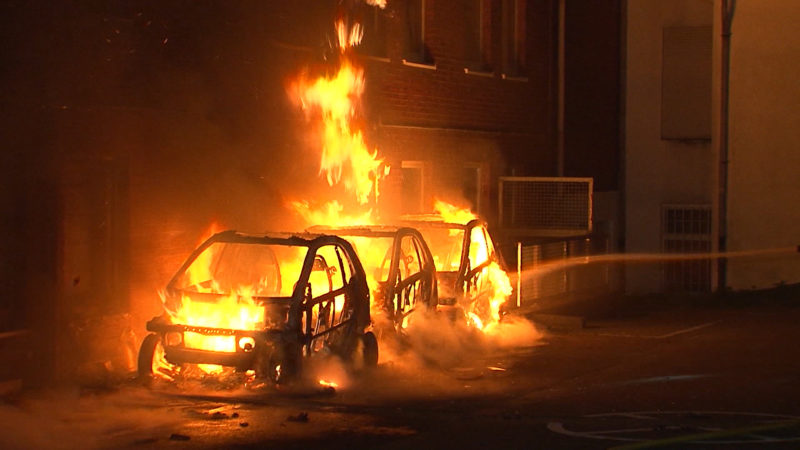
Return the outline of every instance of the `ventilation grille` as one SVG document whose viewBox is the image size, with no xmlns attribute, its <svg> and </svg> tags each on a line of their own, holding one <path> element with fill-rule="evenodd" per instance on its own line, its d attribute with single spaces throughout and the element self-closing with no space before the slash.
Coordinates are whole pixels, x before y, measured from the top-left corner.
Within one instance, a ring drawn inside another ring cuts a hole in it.
<svg viewBox="0 0 800 450">
<path fill-rule="evenodd" d="M 543 235 L 566 235 L 591 232 L 592 226 L 591 208 L 593 183 L 591 178 L 510 177 L 500 177 L 499 184 L 500 223 L 502 228 L 533 231 Z"/>
<path fill-rule="evenodd" d="M 711 207 L 707 205 L 664 205 L 662 209 L 662 250 L 667 253 L 709 253 L 711 249 L 711 232 L 712 220 Z M 709 292 L 711 287 L 711 259 L 679 261 L 665 263 L 663 267 L 664 275 L 664 290 L 668 292 Z"/>
</svg>

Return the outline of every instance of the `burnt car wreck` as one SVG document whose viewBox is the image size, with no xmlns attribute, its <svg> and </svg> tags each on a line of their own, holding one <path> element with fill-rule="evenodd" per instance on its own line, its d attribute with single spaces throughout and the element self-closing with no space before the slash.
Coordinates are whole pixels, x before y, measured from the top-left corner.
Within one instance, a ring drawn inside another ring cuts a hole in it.
<svg viewBox="0 0 800 450">
<path fill-rule="evenodd" d="M 164 297 L 165 313 L 146 323 L 149 334 L 142 343 L 138 359 L 139 375 L 175 378 L 195 365 L 209 373 L 231 370 L 278 382 L 296 379 L 301 376 L 304 361 L 311 358 L 335 355 L 356 368 L 376 366 L 378 358 L 377 340 L 370 330 L 370 295 L 363 267 L 351 244 L 342 238 L 327 235 L 278 233 L 255 235 L 226 231 L 214 235 L 193 252 L 167 285 Z"/>
<path fill-rule="evenodd" d="M 320 226 L 309 228 L 310 231 L 336 235 L 350 242 L 359 254 L 373 298 L 372 309 L 373 319 L 380 334 L 389 331 L 403 334 L 415 311 L 435 310 L 438 303 L 438 291 L 434 259 L 422 234 L 412 227 L 382 226 L 368 226 L 324 227 Z"/>
<path fill-rule="evenodd" d="M 507 278 L 502 270 L 503 264 L 500 254 L 495 248 L 486 223 L 478 218 L 462 223 L 445 222 L 439 215 L 404 216 L 402 223 L 416 228 L 424 237 L 430 248 L 436 267 L 436 277 L 439 294 L 439 310 L 447 311 L 456 316 L 466 315 L 469 320 L 482 323 L 492 320 L 492 315 L 498 313 L 499 305 L 491 303 L 496 302 L 498 285 L 508 283 Z"/>
</svg>

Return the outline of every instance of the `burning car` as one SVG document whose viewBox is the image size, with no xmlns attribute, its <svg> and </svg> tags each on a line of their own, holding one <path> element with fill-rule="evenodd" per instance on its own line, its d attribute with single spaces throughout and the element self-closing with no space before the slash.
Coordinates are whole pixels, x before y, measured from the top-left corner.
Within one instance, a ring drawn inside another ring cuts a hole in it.
<svg viewBox="0 0 800 450">
<path fill-rule="evenodd" d="M 337 236 L 281 233 L 256 235 L 226 231 L 213 235 L 196 249 L 169 282 L 163 295 L 165 312 L 147 323 L 149 334 L 141 345 L 138 361 L 139 375 L 175 378 L 184 370 L 200 370 L 206 373 L 218 373 L 231 369 L 280 382 L 298 377 L 304 360 L 320 355 L 335 355 L 356 366 L 369 367 L 377 364 L 378 356 L 377 340 L 370 330 L 370 296 L 365 273 L 360 260 L 349 242 Z"/>
<path fill-rule="evenodd" d="M 439 293 L 439 310 L 461 310 L 471 324 L 481 328 L 500 319 L 500 308 L 511 293 L 510 283 L 502 265 L 501 257 L 495 248 L 486 223 L 480 219 L 472 218 L 463 223 L 448 222 L 440 215 L 403 216 L 402 223 L 417 228 L 422 234 L 430 247 L 436 267 Z"/>
<path fill-rule="evenodd" d="M 434 309 L 438 303 L 438 289 L 436 281 L 436 269 L 433 257 L 424 238 L 418 230 L 408 227 L 380 226 L 351 226 L 334 228 L 317 226 L 308 231 L 330 233 L 341 237 L 352 243 L 359 255 L 364 267 L 368 284 L 373 294 L 372 310 L 374 318 L 384 316 L 395 331 L 402 333 L 408 323 L 413 312 L 423 309 Z"/>
</svg>

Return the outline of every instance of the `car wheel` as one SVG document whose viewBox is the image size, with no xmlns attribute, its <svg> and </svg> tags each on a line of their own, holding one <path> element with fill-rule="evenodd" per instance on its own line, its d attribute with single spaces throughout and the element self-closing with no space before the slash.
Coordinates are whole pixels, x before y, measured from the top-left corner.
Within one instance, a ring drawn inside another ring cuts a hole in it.
<svg viewBox="0 0 800 450">
<path fill-rule="evenodd" d="M 378 343 L 375 335 L 371 332 L 366 332 L 362 337 L 363 348 L 362 349 L 362 355 L 365 368 L 373 368 L 377 366 L 379 355 Z"/>
<path fill-rule="evenodd" d="M 163 348 L 161 344 L 161 339 L 159 335 L 155 334 L 149 334 L 143 341 L 140 348 L 138 356 L 138 375 L 141 377 L 151 377 L 154 373 L 154 362 L 157 361 L 156 352 L 163 352 Z"/>
<path fill-rule="evenodd" d="M 299 352 L 294 351 L 288 348 L 275 350 L 270 357 L 267 372 L 267 376 L 275 383 L 281 384 L 293 381 L 299 376 L 301 364 Z"/>
</svg>

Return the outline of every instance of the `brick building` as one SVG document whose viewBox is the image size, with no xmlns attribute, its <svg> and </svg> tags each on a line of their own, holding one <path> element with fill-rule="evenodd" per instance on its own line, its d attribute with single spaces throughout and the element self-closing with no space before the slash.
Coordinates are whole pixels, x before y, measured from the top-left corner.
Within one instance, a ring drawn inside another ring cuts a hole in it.
<svg viewBox="0 0 800 450">
<path fill-rule="evenodd" d="M 307 65 L 324 63 L 329 55 L 333 18 L 343 9 L 365 24 L 365 39 L 358 56 L 366 71 L 365 135 L 393 168 L 384 189 L 403 200 L 380 205 L 395 212 L 426 212 L 434 195 L 460 198 L 494 221 L 498 175 L 596 176 L 614 221 L 617 178 L 617 94 L 604 88 L 618 84 L 619 15 L 607 14 L 608 21 L 587 20 L 619 2 L 560 2 L 556 0 L 390 0 L 386 10 L 334 1 L 105 1 L 29 2 L 3 5 L 0 56 L 4 61 L 2 104 L 2 205 L 0 278 L 5 286 L 0 305 L 0 345 L 5 387 L 28 381 L 104 376 L 128 368 L 145 320 L 161 310 L 157 293 L 212 222 L 243 230 L 264 230 L 287 227 L 285 201 L 308 193 L 307 180 L 317 180 L 318 155 L 305 151 L 303 116 L 288 102 L 286 81 Z"/>
</svg>

